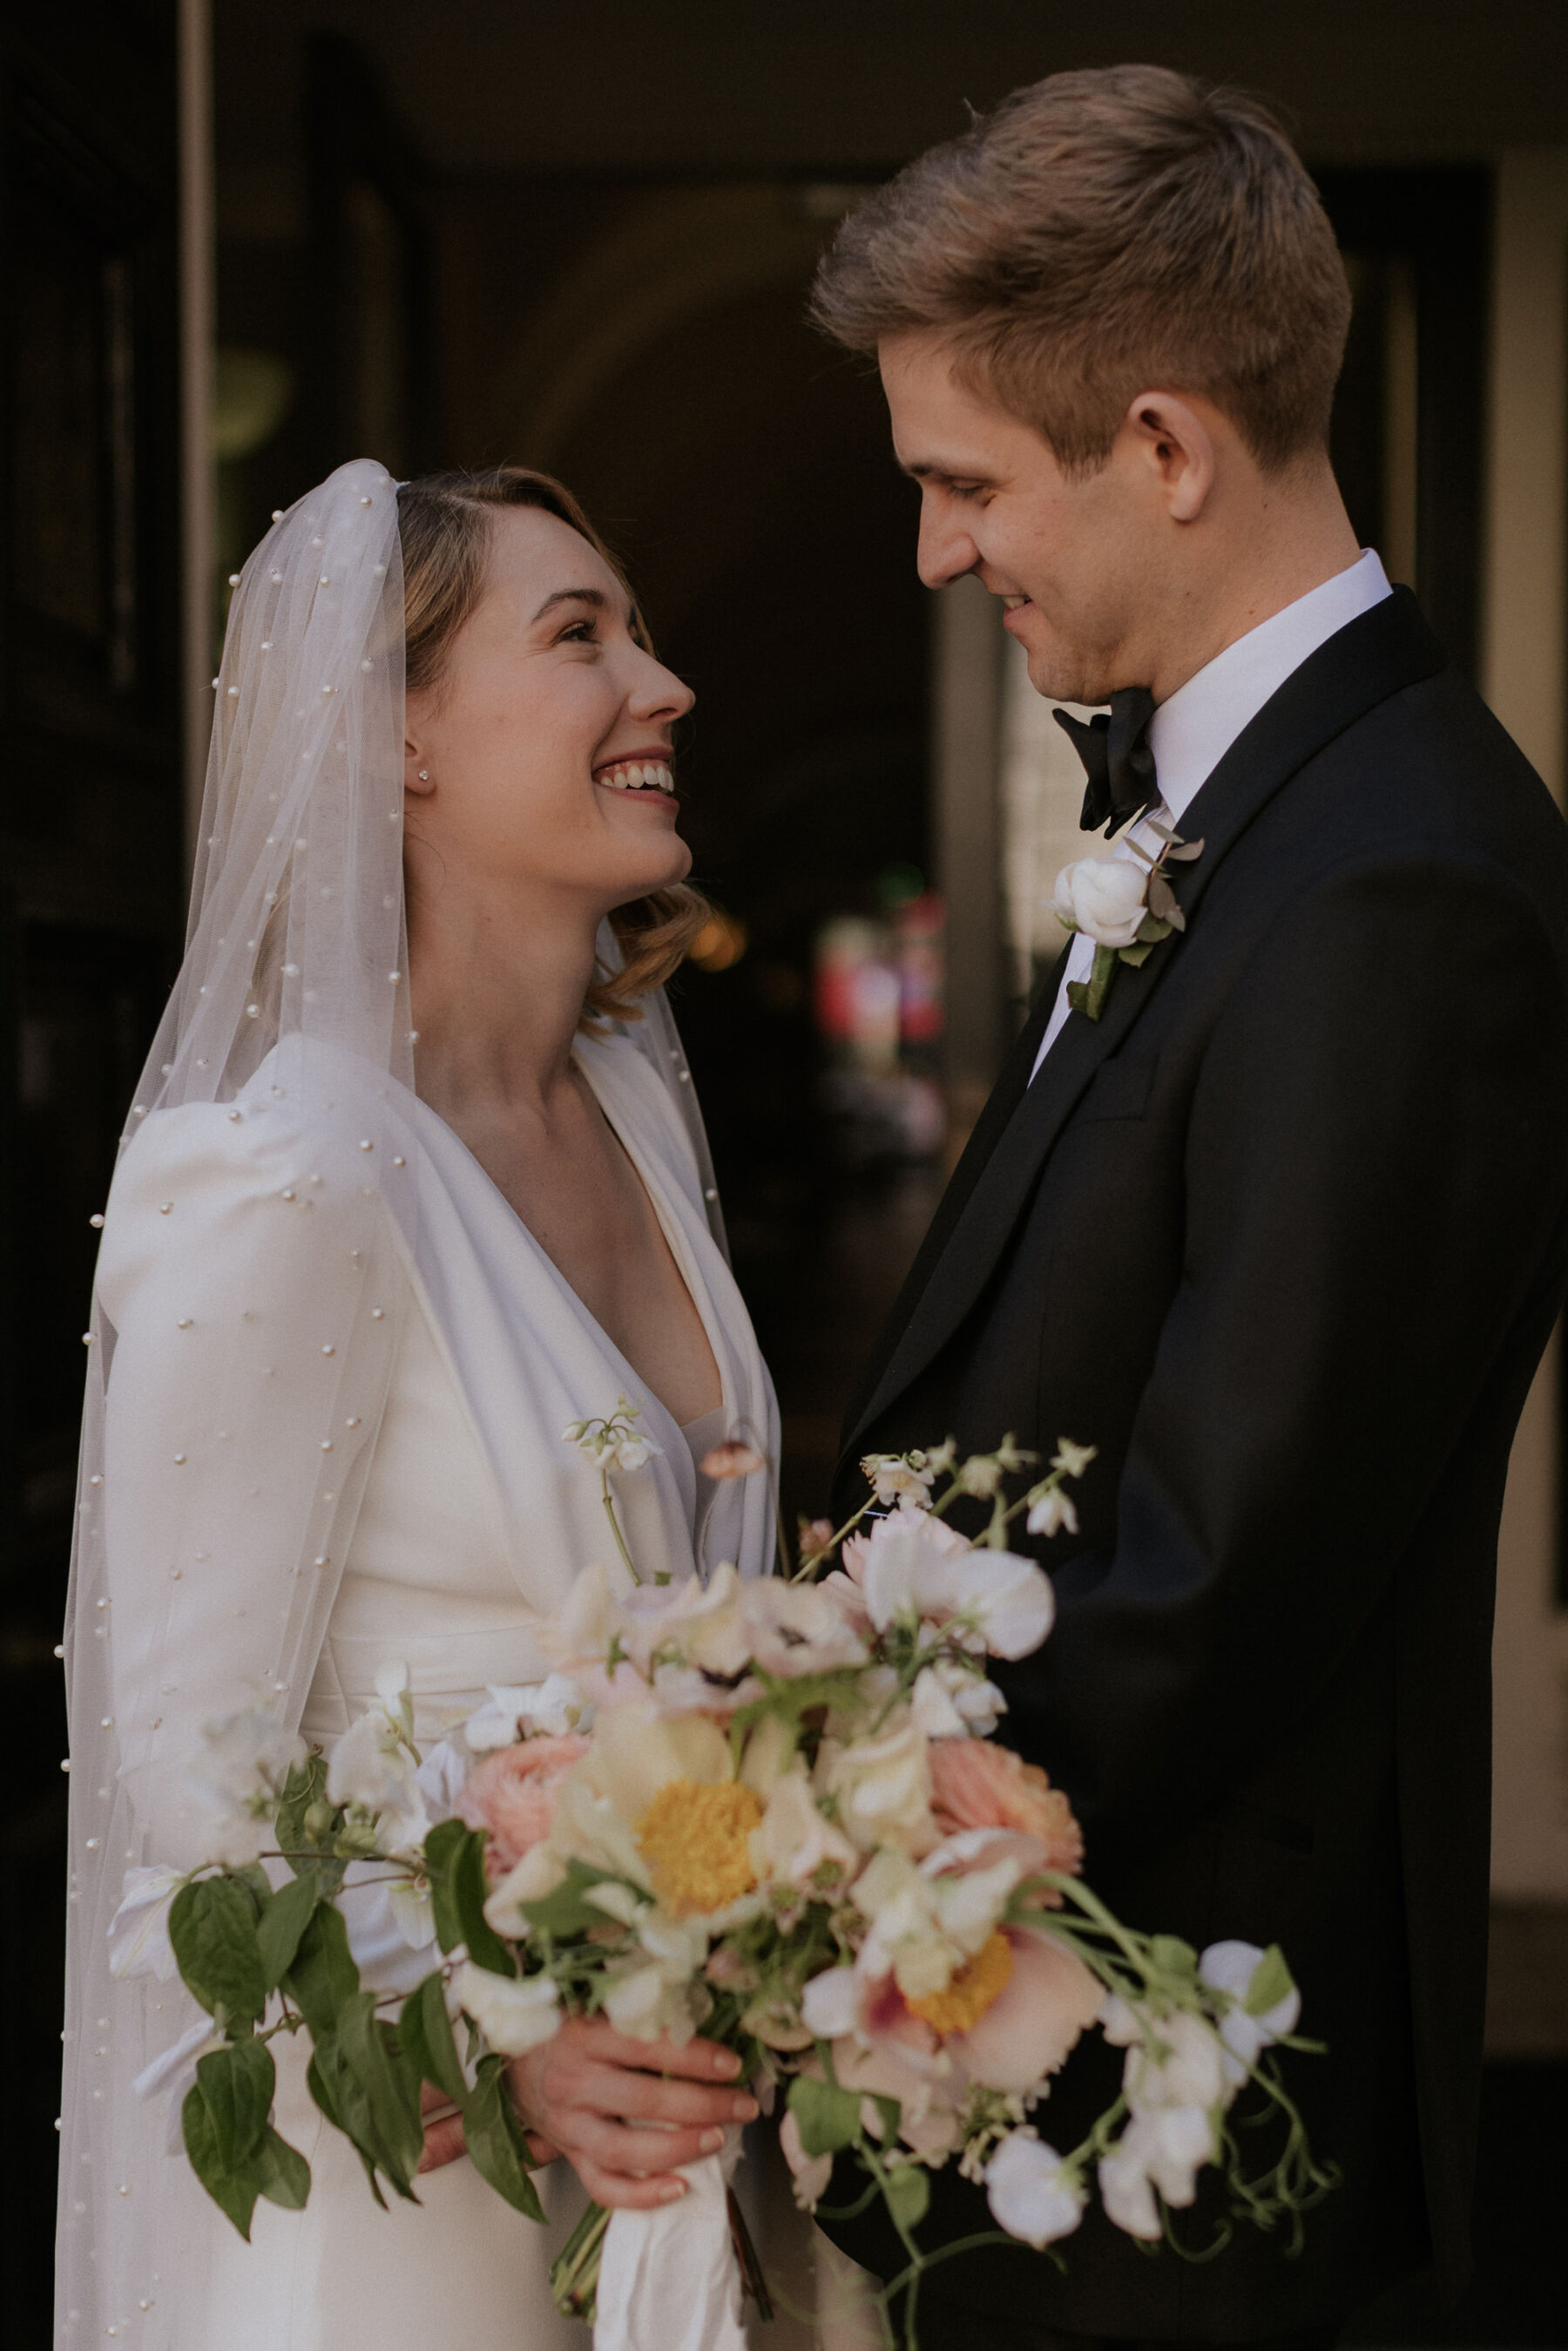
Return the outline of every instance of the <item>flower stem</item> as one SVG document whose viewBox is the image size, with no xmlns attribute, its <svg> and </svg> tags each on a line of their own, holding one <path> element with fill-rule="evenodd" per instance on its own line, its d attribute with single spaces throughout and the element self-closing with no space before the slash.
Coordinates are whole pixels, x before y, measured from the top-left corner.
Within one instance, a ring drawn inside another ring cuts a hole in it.
<svg viewBox="0 0 1568 2351">
<path fill-rule="evenodd" d="M 640 1586 L 641 1583 L 620 1530 L 609 1488 L 607 1470 L 601 1470 L 602 1492 L 603 1503 L 618 1552 L 634 1583 Z"/>
<path fill-rule="evenodd" d="M 592 2324 L 596 2314 L 597 2292 L 605 2239 L 610 2218 L 609 2210 L 591 2200 L 549 2273 L 553 2297 L 561 2314 Z"/>
</svg>

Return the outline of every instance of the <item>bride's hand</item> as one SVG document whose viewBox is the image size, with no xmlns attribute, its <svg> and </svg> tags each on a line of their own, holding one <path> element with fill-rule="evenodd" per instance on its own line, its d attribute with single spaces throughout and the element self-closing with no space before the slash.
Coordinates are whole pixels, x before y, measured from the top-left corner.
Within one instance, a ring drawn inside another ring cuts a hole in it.
<svg viewBox="0 0 1568 2351">
<path fill-rule="evenodd" d="M 424 2146 L 418 2169 L 422 2174 L 451 2163 L 466 2154 L 462 2115 L 441 2092 L 428 2083 L 421 2084 L 421 2113 L 424 2118 Z M 534 2164 L 541 2166 L 556 2160 L 561 2151 L 537 2133 L 527 2132 L 530 2155 Z"/>
<path fill-rule="evenodd" d="M 686 2190 L 675 2169 L 718 2149 L 727 2126 L 755 2118 L 757 2103 L 735 2085 L 740 2063 L 733 2053 L 701 2038 L 679 2047 L 667 2039 L 649 2043 L 622 2035 L 602 2018 L 576 2018 L 566 2022 L 550 2039 L 512 2062 L 509 2071 L 514 2101 L 526 2120 L 567 2157 L 591 2198 L 608 2208 L 649 2209 L 672 2201 Z M 660 2126 L 661 2136 L 654 2138 L 649 2125 Z"/>
</svg>

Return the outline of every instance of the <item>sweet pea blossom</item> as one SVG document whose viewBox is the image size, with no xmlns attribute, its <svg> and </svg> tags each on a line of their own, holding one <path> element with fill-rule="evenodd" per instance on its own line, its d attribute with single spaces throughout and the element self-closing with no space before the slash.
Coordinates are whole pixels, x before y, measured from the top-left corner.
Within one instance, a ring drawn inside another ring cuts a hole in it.
<svg viewBox="0 0 1568 2351">
<path fill-rule="evenodd" d="M 1106 2040 L 1128 2050 L 1124 2067 L 1124 2094 L 1134 2117 L 1168 2109 L 1191 2108 L 1207 2113 L 1228 2105 L 1231 2092 L 1222 2042 L 1206 2020 L 1186 2010 L 1156 2018 L 1113 1997 L 1106 2000 L 1100 2017 Z"/>
<path fill-rule="evenodd" d="M 847 1743 L 826 1737 L 819 1747 L 815 1775 L 817 1794 L 832 1800 L 837 1821 L 855 1844 L 867 1852 L 882 1845 L 914 1854 L 922 1853 L 937 1841 L 930 1813 L 930 1782 L 926 1741 L 907 1708 L 895 1708 L 879 1736 L 864 1736 Z"/>
<path fill-rule="evenodd" d="M 815 1890 L 833 1881 L 824 1874 L 835 1870 L 841 1882 L 846 1882 L 859 1867 L 862 1857 L 857 1846 L 820 1811 L 804 1767 L 782 1774 L 768 1792 L 763 1823 L 749 1834 L 750 1853 L 759 1881 Z"/>
<path fill-rule="evenodd" d="M 985 2169 L 984 2182 L 992 2212 L 1002 2230 L 1039 2250 L 1077 2230 L 1087 2200 L 1081 2187 L 1066 2171 L 1057 2150 L 1041 2140 L 1031 2127 L 1010 2132 L 996 2149 Z"/>
<path fill-rule="evenodd" d="M 327 1792 L 329 1802 L 377 1817 L 379 1841 L 391 1851 L 421 1844 L 431 1824 L 419 1779 L 420 1760 L 411 1743 L 412 1712 L 406 1666 L 392 1664 L 380 1667 L 376 1677 L 380 1708 L 359 1717 L 336 1742 L 328 1762 Z"/>
<path fill-rule="evenodd" d="M 108 1931 L 111 1946 L 109 1971 L 117 1980 L 148 1973 L 165 1982 L 174 1974 L 176 1963 L 169 1932 L 169 1916 L 174 1896 L 184 1881 L 184 1873 L 168 1866 L 130 1868 L 124 1875 L 122 1899 Z"/>
<path fill-rule="evenodd" d="M 954 1658 L 944 1657 L 921 1669 L 911 1690 L 911 1709 L 918 1729 L 928 1740 L 970 1736 L 981 1741 L 989 1737 L 1008 1703 L 998 1687 Z"/>
<path fill-rule="evenodd" d="M 1146 913 L 1147 871 L 1131 858 L 1086 858 L 1067 865 L 1059 872 L 1053 891 L 1052 910 L 1065 929 L 1085 934 L 1098 945 L 1119 948 L 1134 944 Z"/>
<path fill-rule="evenodd" d="M 1231 2003 L 1218 2028 L 1228 2056 L 1227 2071 L 1239 2085 L 1264 2049 L 1294 2030 L 1301 2014 L 1301 1994 L 1293 1983 L 1278 2000 L 1258 2014 L 1252 2011 L 1253 1987 L 1267 1955 L 1258 1947 L 1240 1939 L 1211 1944 L 1199 1957 L 1199 1980 L 1211 1989 L 1229 1995 Z"/>
<path fill-rule="evenodd" d="M 552 2036 L 562 2022 L 558 1987 L 551 1978 L 537 1975 L 521 1980 L 498 1974 L 465 1960 L 457 1979 L 457 1994 L 462 2008 L 481 2029 L 491 2047 L 507 2056 L 517 2056 Z"/>
<path fill-rule="evenodd" d="M 506 1746 L 520 1739 L 537 1735 L 558 1736 L 587 1728 L 592 1713 L 585 1696 L 569 1676 L 555 1671 L 541 1683 L 519 1686 L 487 1686 L 487 1704 L 468 1717 L 462 1729 L 469 1750 L 480 1754 Z"/>
<path fill-rule="evenodd" d="M 1125 2232 L 1150 2242 L 1158 2241 L 1163 2233 L 1155 2191 L 1170 2206 L 1182 2210 L 1195 2200 L 1197 2174 L 1215 2154 L 1215 2134 L 1210 2114 L 1199 2106 L 1171 2106 L 1135 2116 L 1110 2152 L 1101 2159 L 1097 2168 L 1098 2184 L 1107 2217 Z"/>
<path fill-rule="evenodd" d="M 202 1728 L 202 1752 L 194 1769 L 184 1776 L 186 1792 L 218 1821 L 210 1858 L 234 1869 L 245 1866 L 257 1858 L 263 1849 L 279 1793 L 290 1770 L 305 1760 L 304 1740 L 286 1731 L 264 1708 L 248 1708 Z"/>
<path fill-rule="evenodd" d="M 956 1628 L 971 1646 L 1011 1659 L 1028 1655 L 1045 1639 L 1054 1617 L 1054 1597 L 1049 1580 L 1033 1560 L 984 1546 L 971 1547 L 961 1535 L 928 1513 L 902 1507 L 877 1522 L 866 1536 L 849 1539 L 843 1547 L 846 1567 L 861 1587 L 873 1626 L 880 1633 L 905 1615 Z"/>
</svg>

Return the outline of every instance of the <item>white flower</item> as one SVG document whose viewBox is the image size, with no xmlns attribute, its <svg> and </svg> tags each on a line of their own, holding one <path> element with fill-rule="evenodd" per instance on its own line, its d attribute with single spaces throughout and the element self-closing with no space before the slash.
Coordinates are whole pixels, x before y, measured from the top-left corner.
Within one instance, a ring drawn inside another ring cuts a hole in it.
<svg viewBox="0 0 1568 2351">
<path fill-rule="evenodd" d="M 1002 2139 L 987 2166 L 983 2178 L 991 2210 L 999 2225 L 1010 2234 L 1039 2249 L 1073 2232 L 1081 2221 L 1086 2200 L 1081 2188 L 1064 2170 L 1060 2155 L 1030 2129 L 1018 2129 Z"/>
<path fill-rule="evenodd" d="M 418 1775 L 420 1768 L 399 1726 L 384 1710 L 369 1712 L 359 1718 L 337 1741 L 328 1762 L 327 1792 L 329 1802 L 377 1816 L 378 1841 L 389 1850 L 400 1850 L 421 1843 L 430 1825 Z"/>
<path fill-rule="evenodd" d="M 1054 1618 L 1054 1598 L 1048 1578 L 1033 1560 L 987 1547 L 971 1547 L 956 1532 L 928 1514 L 899 1509 L 879 1522 L 852 1551 L 851 1568 L 857 1573 L 873 1625 L 883 1632 L 898 1620 L 911 1616 L 956 1628 L 976 1646 L 1011 1659 L 1027 1655 L 1044 1641 Z"/>
<path fill-rule="evenodd" d="M 608 1983 L 603 2011 L 616 2029 L 634 2038 L 651 2040 L 666 2034 L 680 2046 L 691 2038 L 709 2004 L 709 1996 L 697 1980 L 707 1954 L 708 1935 L 698 1922 L 675 1922 L 655 1908 L 643 1912 L 638 1923 L 638 1937 L 648 1958 Z"/>
<path fill-rule="evenodd" d="M 1079 1529 L 1075 1503 L 1059 1489 L 1054 1489 L 1042 1496 L 1031 1506 L 1026 1518 L 1027 1531 L 1032 1534 L 1051 1537 L 1063 1530 L 1075 1534 Z"/>
<path fill-rule="evenodd" d="M 641 1407 L 620 1396 L 613 1414 L 605 1418 L 574 1421 L 562 1431 L 563 1441 L 576 1447 L 587 1461 L 601 1468 L 633 1471 L 644 1466 L 650 1458 L 661 1455 L 662 1447 L 631 1426 L 640 1417 Z"/>
<path fill-rule="evenodd" d="M 834 1966 L 826 1969 L 805 1982 L 800 2001 L 803 2020 L 815 2037 L 834 2042 L 859 2028 L 866 1994 L 865 1980 L 853 1966 Z"/>
<path fill-rule="evenodd" d="M 853 1901 L 871 1923 L 855 1966 L 863 1978 L 874 1981 L 891 1972 L 907 2000 L 946 1990 L 955 1970 L 980 1949 L 995 1928 L 1009 1896 L 1023 1873 L 1023 1861 L 1011 1853 L 993 1865 L 945 1873 L 926 1865 L 917 1869 L 903 1855 L 887 1847 L 875 1855 L 851 1890 Z M 950 1856 L 940 1851 L 929 1858 L 939 1863 Z"/>
<path fill-rule="evenodd" d="M 1214 2129 L 1210 2115 L 1199 2106 L 1166 2108 L 1157 2113 L 1134 2116 L 1117 2143 L 1097 2166 L 1100 2192 L 1108 2218 L 1127 2233 L 1153 2242 L 1164 2233 L 1155 2199 L 1156 2189 L 1169 2207 L 1189 2207 L 1195 2199 L 1197 2173 L 1214 2155 Z"/>
<path fill-rule="evenodd" d="M 860 1865 L 861 1855 L 856 1845 L 819 1810 L 804 1767 L 790 1771 L 775 1781 L 767 1796 L 763 1820 L 748 1838 L 753 1866 L 761 1881 L 793 1885 L 805 1890 L 818 1885 L 818 1871 L 836 1867 L 840 1883 L 847 1882 Z"/>
<path fill-rule="evenodd" d="M 866 1664 L 867 1650 L 832 1596 L 813 1584 L 795 1585 L 776 1576 L 763 1576 L 742 1584 L 738 1594 L 741 1617 L 752 1661 L 765 1673 L 783 1679 Z"/>
<path fill-rule="evenodd" d="M 556 1736 L 588 1726 L 584 1718 L 591 1718 L 591 1708 L 577 1686 L 567 1674 L 554 1672 L 542 1683 L 520 1686 L 487 1686 L 488 1703 L 468 1717 L 463 1725 L 463 1738 L 472 1751 L 483 1753 L 516 1742 L 519 1739 L 537 1735 Z"/>
<path fill-rule="evenodd" d="M 1139 2034 L 1128 2048 L 1124 2068 L 1124 2093 L 1134 2117 L 1168 2109 L 1194 2108 L 1205 2112 L 1228 2104 L 1232 2088 L 1224 2062 L 1224 2048 L 1216 2031 L 1202 2018 L 1185 2010 L 1158 2019 L 1136 2010 Z M 1106 2039 L 1120 2039 L 1104 2025 Z"/>
<path fill-rule="evenodd" d="M 134 2078 L 131 2086 L 137 2097 L 151 2097 L 163 2093 L 166 2100 L 164 2153 L 182 2158 L 185 2153 L 182 2125 L 182 2111 L 185 2098 L 197 2081 L 196 2067 L 199 2057 L 223 2045 L 223 2037 L 210 2017 L 203 2015 Z"/>
<path fill-rule="evenodd" d="M 1075 1479 L 1081 1479 L 1096 1455 L 1097 1447 L 1078 1445 L 1064 1437 L 1059 1437 L 1057 1450 L 1052 1460 L 1052 1468 L 1062 1471 Z"/>
<path fill-rule="evenodd" d="M 248 1708 L 202 1728 L 202 1754 L 184 1781 L 186 1791 L 219 1822 L 210 1858 L 230 1867 L 244 1867 L 257 1858 L 264 1846 L 279 1792 L 290 1770 L 306 1757 L 304 1741 L 285 1730 L 264 1708 Z"/>
<path fill-rule="evenodd" d="M 918 1449 L 909 1456 L 869 1454 L 861 1460 L 861 1470 L 873 1486 L 876 1499 L 884 1506 L 906 1501 L 918 1507 L 924 1503 L 937 1475 L 936 1465 Z"/>
<path fill-rule="evenodd" d="M 1301 1995 L 1293 1983 L 1281 1998 L 1261 2013 L 1251 2013 L 1252 1985 L 1266 1955 L 1260 1948 L 1241 1940 L 1228 1940 L 1210 1946 L 1201 1955 L 1199 1970 L 1200 1980 L 1212 1990 L 1230 1996 L 1231 2005 L 1219 2024 L 1220 2036 L 1232 2063 L 1227 2070 L 1237 2085 L 1251 2071 L 1263 2049 L 1294 2030 L 1301 2014 Z"/>
<path fill-rule="evenodd" d="M 176 1963 L 169 1934 L 169 1915 L 174 1895 L 184 1881 L 185 1873 L 167 1866 L 133 1867 L 124 1874 L 122 1900 L 108 1930 L 111 1947 L 109 1970 L 117 1980 L 149 1973 L 167 1982 L 175 1971 Z"/>
<path fill-rule="evenodd" d="M 457 1993 L 462 2008 L 480 2028 L 492 2048 L 508 2056 L 517 2056 L 552 2036 L 561 2022 L 558 1987 L 550 1977 L 508 1978 L 465 1961 L 458 1976 Z"/>
<path fill-rule="evenodd" d="M 943 1657 L 919 1672 L 911 1694 L 911 1709 L 917 1728 L 927 1740 L 961 1736 L 989 1737 L 1008 1703 L 999 1687 L 951 1657 Z"/>
<path fill-rule="evenodd" d="M 815 1766 L 816 1792 L 834 1799 L 839 1826 L 865 1851 L 886 1845 L 924 1852 L 936 1839 L 930 1811 L 930 1780 L 926 1741 L 908 1708 L 898 1708 L 878 1737 L 856 1739 L 846 1744 L 828 1737 L 821 1741 Z"/>
<path fill-rule="evenodd" d="M 1147 873 L 1142 866 L 1130 858 L 1087 858 L 1065 866 L 1057 876 L 1050 904 L 1059 921 L 1070 931 L 1082 932 L 1098 944 L 1118 948 L 1133 945 L 1146 913 Z"/>
</svg>

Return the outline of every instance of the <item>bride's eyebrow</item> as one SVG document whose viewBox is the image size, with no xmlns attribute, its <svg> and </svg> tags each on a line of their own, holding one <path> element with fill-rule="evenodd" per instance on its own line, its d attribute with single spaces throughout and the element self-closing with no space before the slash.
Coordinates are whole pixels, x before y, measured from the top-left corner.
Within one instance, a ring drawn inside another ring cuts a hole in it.
<svg viewBox="0 0 1568 2351">
<path fill-rule="evenodd" d="M 591 588 L 573 588 L 556 590 L 545 599 L 534 615 L 532 625 L 558 605 L 567 602 L 582 602 L 599 610 L 607 610 L 610 600 L 602 590 Z"/>
</svg>

